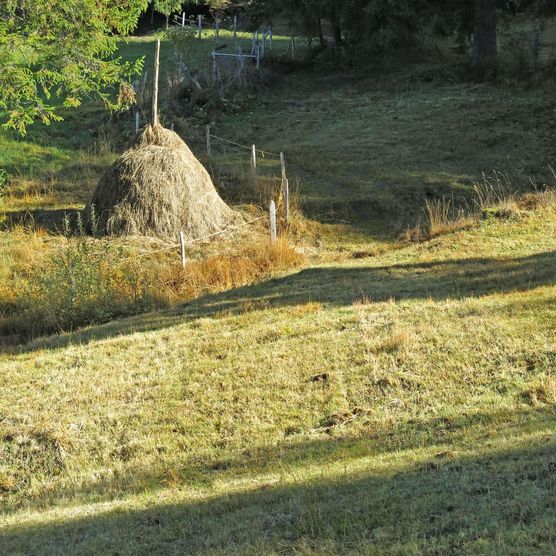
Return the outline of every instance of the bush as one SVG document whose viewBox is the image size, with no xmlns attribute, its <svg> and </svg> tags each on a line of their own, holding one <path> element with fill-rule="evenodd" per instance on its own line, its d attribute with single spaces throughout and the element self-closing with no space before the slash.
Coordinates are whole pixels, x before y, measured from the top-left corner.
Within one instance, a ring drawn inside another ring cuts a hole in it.
<svg viewBox="0 0 556 556">
<path fill-rule="evenodd" d="M 137 257 L 126 254 L 122 248 L 114 246 L 109 242 L 80 237 L 69 239 L 67 245 L 59 249 L 47 259 L 45 266 L 32 272 L 20 281 L 15 310 L 17 332 L 29 336 L 62 331 L 68 331 L 84 325 L 105 322 L 117 317 L 136 313 L 161 303 L 163 299 L 157 291 L 148 274 L 144 273 Z"/>
</svg>

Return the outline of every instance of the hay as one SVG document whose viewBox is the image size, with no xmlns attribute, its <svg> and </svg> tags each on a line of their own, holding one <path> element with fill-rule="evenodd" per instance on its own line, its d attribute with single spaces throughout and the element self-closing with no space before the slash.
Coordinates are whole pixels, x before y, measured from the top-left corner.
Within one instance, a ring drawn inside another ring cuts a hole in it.
<svg viewBox="0 0 556 556">
<path fill-rule="evenodd" d="M 174 132 L 159 126 L 148 126 L 138 136 L 133 144 L 116 162 L 99 181 L 87 209 L 87 214 L 95 214 L 96 229 L 103 233 L 174 237 L 183 229 L 188 239 L 197 239 L 222 230 L 235 220 L 235 214 L 219 196 L 208 173 L 179 136 Z"/>
</svg>

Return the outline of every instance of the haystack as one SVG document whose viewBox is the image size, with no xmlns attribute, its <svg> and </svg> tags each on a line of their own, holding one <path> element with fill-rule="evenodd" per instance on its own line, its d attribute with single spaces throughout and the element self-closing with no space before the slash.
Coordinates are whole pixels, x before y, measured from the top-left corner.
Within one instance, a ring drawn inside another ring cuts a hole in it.
<svg viewBox="0 0 556 556">
<path fill-rule="evenodd" d="M 97 230 L 109 234 L 127 234 L 150 235 L 175 238 L 180 231 L 184 231 L 188 239 L 197 239 L 225 229 L 234 220 L 234 213 L 219 196 L 208 173 L 184 142 L 177 134 L 159 125 L 148 125 L 137 137 L 133 144 L 116 162 L 99 181 L 88 207 L 88 214 L 95 213 Z"/>
</svg>

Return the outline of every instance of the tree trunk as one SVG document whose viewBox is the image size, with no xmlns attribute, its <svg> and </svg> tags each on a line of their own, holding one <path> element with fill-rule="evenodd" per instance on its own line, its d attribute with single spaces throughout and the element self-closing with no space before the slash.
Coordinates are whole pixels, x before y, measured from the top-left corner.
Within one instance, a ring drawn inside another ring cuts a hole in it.
<svg viewBox="0 0 556 556">
<path fill-rule="evenodd" d="M 169 27 L 169 15 L 166 15 L 166 28 L 168 31 Z"/>
<path fill-rule="evenodd" d="M 322 20 L 320 16 L 318 19 L 318 26 L 319 40 L 321 49 L 324 49 L 326 45 L 322 27 Z"/>
<path fill-rule="evenodd" d="M 150 22 L 152 26 L 154 23 L 154 13 L 155 11 L 154 6 L 154 2 L 151 6 L 151 20 Z"/>
<path fill-rule="evenodd" d="M 496 0 L 474 0 L 475 9 L 472 63 L 473 67 L 485 74 L 494 72 L 496 68 L 497 56 L 497 29 Z"/>
<path fill-rule="evenodd" d="M 332 40 L 334 49 L 336 49 L 341 46 L 342 42 L 342 37 L 340 21 L 336 9 L 333 9 L 331 13 Z"/>
<path fill-rule="evenodd" d="M 536 72 L 538 68 L 539 60 L 539 52 L 540 48 L 539 44 L 540 34 L 540 23 L 541 11 L 543 0 L 536 0 L 535 6 L 534 17 L 534 28 L 531 34 L 530 50 L 531 52 L 531 67 L 534 72 Z"/>
</svg>

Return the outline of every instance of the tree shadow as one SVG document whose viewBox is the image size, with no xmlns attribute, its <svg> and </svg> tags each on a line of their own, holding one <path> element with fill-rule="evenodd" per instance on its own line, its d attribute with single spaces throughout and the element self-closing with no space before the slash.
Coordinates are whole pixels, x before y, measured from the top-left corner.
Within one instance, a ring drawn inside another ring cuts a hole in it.
<svg viewBox="0 0 556 556">
<path fill-rule="evenodd" d="M 285 307 L 317 302 L 332 306 L 348 306 L 358 301 L 376 302 L 392 300 L 430 299 L 434 300 L 461 299 L 499 293 L 525 291 L 543 286 L 556 284 L 556 251 L 549 251 L 524 257 L 499 259 L 495 258 L 474 258 L 382 266 L 338 267 L 313 267 L 282 277 L 220 293 L 203 296 L 189 303 L 171 309 L 129 318 L 52 337 L 39 339 L 20 347 L 20 351 L 33 351 L 37 349 L 63 347 L 73 343 L 87 343 L 94 340 L 140 332 L 164 329 L 186 322 L 207 317 L 215 318 L 249 312 L 261 309 Z"/>
<path fill-rule="evenodd" d="M 279 481 L 258 481 L 238 492 L 210 496 L 210 490 L 200 502 L 198 490 L 183 485 L 181 492 L 190 494 L 187 501 L 170 502 L 140 503 L 140 509 L 107 509 L 96 515 L 75 513 L 69 521 L 59 522 L 19 524 L 0 533 L 2 553 L 46 554 L 57 553 L 86 554 L 99 553 L 122 554 L 225 554 L 312 553 L 316 554 L 451 553 L 550 553 L 556 540 L 556 445 L 552 436 L 526 444 L 521 442 L 498 452 L 481 445 L 479 455 L 443 454 L 411 464 L 373 467 L 365 466 L 358 472 L 339 472 L 301 481 L 290 475 Z"/>
</svg>

